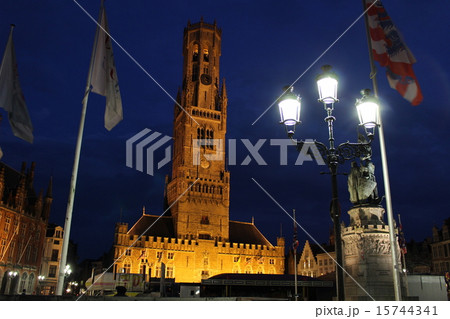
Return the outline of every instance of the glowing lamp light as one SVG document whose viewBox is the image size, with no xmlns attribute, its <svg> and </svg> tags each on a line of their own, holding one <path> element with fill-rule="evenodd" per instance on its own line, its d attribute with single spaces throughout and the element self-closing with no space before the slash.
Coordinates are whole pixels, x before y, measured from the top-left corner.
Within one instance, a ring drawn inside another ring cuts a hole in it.
<svg viewBox="0 0 450 319">
<path fill-rule="evenodd" d="M 363 97 L 356 101 L 356 107 L 361 125 L 370 130 L 374 128 L 378 125 L 378 111 L 379 107 L 377 99 L 370 95 L 370 89 L 366 89 L 361 91 Z"/>
<path fill-rule="evenodd" d="M 293 86 L 284 89 L 284 93 L 280 99 L 278 104 L 280 112 L 281 123 L 285 125 L 288 135 L 292 136 L 295 130 L 295 126 L 300 123 L 301 100 L 299 96 L 293 93 Z"/>
<path fill-rule="evenodd" d="M 319 97 L 319 101 L 325 104 L 332 104 L 338 101 L 337 95 L 338 81 L 337 75 L 331 71 L 332 66 L 328 65 L 322 66 L 323 73 L 319 75 L 316 79 L 317 84 L 318 88 Z"/>
</svg>

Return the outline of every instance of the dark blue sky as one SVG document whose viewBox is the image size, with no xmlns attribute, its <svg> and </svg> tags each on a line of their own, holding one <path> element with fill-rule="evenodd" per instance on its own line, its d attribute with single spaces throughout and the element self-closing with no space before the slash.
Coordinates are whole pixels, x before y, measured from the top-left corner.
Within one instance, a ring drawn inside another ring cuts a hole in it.
<svg viewBox="0 0 450 319">
<path fill-rule="evenodd" d="M 131 0 L 126 2 L 107 0 L 106 7 L 111 35 L 174 97 L 182 80 L 182 37 L 187 21 L 197 22 L 202 15 L 207 23 L 216 20 L 222 32 L 221 78 L 225 77 L 228 91 L 228 138 L 248 138 L 254 145 L 259 139 L 285 138 L 284 128 L 280 125 L 277 107 L 273 107 L 256 124 L 251 125 L 279 95 L 283 86 L 292 83 L 362 13 L 361 1 L 167 1 L 163 2 Z M 2 53 L 7 40 L 10 22 L 16 24 L 14 35 L 20 79 L 34 127 L 35 142 L 31 145 L 13 136 L 2 109 L 3 120 L 0 126 L 0 145 L 4 153 L 3 162 L 19 170 L 22 161 L 37 161 L 35 188 L 46 188 L 50 174 L 54 179 L 54 199 L 51 220 L 63 226 L 83 94 L 96 26 L 72 0 L 50 1 L 3 0 L 0 5 L 0 42 Z M 446 140 L 450 115 L 450 98 L 448 18 L 450 3 L 412 0 L 384 1 L 385 7 L 418 61 L 414 68 L 425 98 L 420 106 L 413 107 L 389 86 L 381 68 L 378 77 L 390 172 L 394 215 L 401 214 L 407 240 L 422 240 L 431 234 L 431 228 L 449 217 L 447 206 L 450 151 Z M 111 247 L 115 224 L 123 211 L 122 220 L 133 224 L 139 217 L 145 204 L 148 213 L 160 215 L 163 210 L 164 175 L 170 174 L 170 164 L 150 176 L 125 166 L 125 141 L 145 127 L 172 136 L 173 102 L 118 46 L 113 44 L 124 110 L 124 120 L 109 133 L 103 126 L 104 98 L 95 94 L 90 95 L 73 217 L 71 238 L 78 243 L 80 258 L 96 258 Z M 280 231 L 280 223 L 289 244 L 292 233 L 292 221 L 258 187 L 250 178 L 255 179 L 288 210 L 296 208 L 299 223 L 321 242 L 326 240 L 331 223 L 328 210 L 331 193 L 329 176 L 319 174 L 327 169 L 314 163 L 293 166 L 298 153 L 291 147 L 288 166 L 282 167 L 278 164 L 279 149 L 270 146 L 267 140 L 260 152 L 269 165 L 231 166 L 231 197 L 230 216 L 233 220 L 250 221 L 253 215 L 256 224 L 272 243 Z M 328 139 L 323 108 L 317 101 L 315 78 L 323 64 L 331 64 L 340 78 L 339 102 L 335 109 L 337 142 L 355 141 L 357 117 L 353 104 L 361 89 L 371 86 L 364 22 L 361 18 L 298 82 L 294 88 L 303 97 L 302 125 L 297 128 L 296 138 L 314 138 L 324 142 Z M 349 207 L 346 176 L 339 176 L 339 184 L 344 220 L 348 223 L 346 211 Z M 384 194 L 377 137 L 373 149 L 380 194 Z M 79 0 L 79 4 L 97 19 L 100 1 Z M 236 160 L 240 163 L 247 154 L 241 147 Z M 303 233 L 299 235 L 302 243 L 307 237 Z M 339 171 L 348 172 L 348 164 Z"/>
</svg>

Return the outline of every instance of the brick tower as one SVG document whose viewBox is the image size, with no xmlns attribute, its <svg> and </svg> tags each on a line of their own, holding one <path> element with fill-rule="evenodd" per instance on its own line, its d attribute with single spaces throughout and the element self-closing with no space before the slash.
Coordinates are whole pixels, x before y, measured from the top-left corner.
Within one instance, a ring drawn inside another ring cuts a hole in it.
<svg viewBox="0 0 450 319">
<path fill-rule="evenodd" d="M 174 142 L 172 176 L 167 185 L 166 194 L 174 224 L 174 230 L 177 238 L 186 239 L 215 239 L 219 241 L 229 241 L 229 182 L 230 175 L 225 166 L 225 142 L 227 111 L 227 101 L 226 90 L 224 80 L 220 85 L 219 72 L 221 49 L 221 31 L 216 24 L 209 24 L 202 21 L 198 23 L 188 24 L 184 31 L 183 50 L 183 83 L 177 97 L 179 105 L 175 105 L 174 116 Z M 182 196 L 188 187 L 194 185 Z"/>
</svg>

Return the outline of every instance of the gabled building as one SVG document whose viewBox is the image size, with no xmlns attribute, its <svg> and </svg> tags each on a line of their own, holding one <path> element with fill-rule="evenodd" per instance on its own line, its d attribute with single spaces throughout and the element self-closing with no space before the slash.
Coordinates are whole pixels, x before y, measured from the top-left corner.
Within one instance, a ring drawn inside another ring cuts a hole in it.
<svg viewBox="0 0 450 319">
<path fill-rule="evenodd" d="M 336 271 L 336 267 L 333 259 L 335 259 L 334 244 L 322 244 L 324 245 L 310 244 L 307 239 L 302 250 L 297 256 L 297 275 L 306 276 L 315 278 L 323 276 Z M 289 264 L 294 265 L 294 259 L 292 253 L 290 253 L 288 259 Z M 290 275 L 294 273 L 294 268 L 290 266 L 289 270 Z"/>
<path fill-rule="evenodd" d="M 44 242 L 44 248 L 42 261 L 40 274 L 44 277 L 39 281 L 39 293 L 45 295 L 54 295 L 56 291 L 62 247 L 63 237 L 64 232 L 62 226 L 53 225 L 49 225 L 46 234 Z"/>
<path fill-rule="evenodd" d="M 142 274 L 146 277 L 160 277 L 165 268 L 165 278 L 174 278 L 176 282 L 199 282 L 212 276 L 223 273 L 247 273 L 284 274 L 284 238 L 278 238 L 276 245 L 271 244 L 260 232 L 253 223 L 238 222 L 229 220 L 230 190 L 230 173 L 225 166 L 225 145 L 228 99 L 224 80 L 220 81 L 219 71 L 221 51 L 221 31 L 216 24 L 200 23 L 188 24 L 184 31 L 183 50 L 183 82 L 178 94 L 174 114 L 172 170 L 172 178 L 167 178 L 165 192 L 165 201 L 169 210 L 164 216 L 150 215 L 144 211 L 142 217 L 130 228 L 124 223 L 117 223 L 115 234 L 115 274 L 122 273 Z"/>
<path fill-rule="evenodd" d="M 21 293 L 25 290 L 26 294 L 35 293 L 40 269 L 44 240 L 52 202 L 52 180 L 50 179 L 46 194 L 41 190 L 37 195 L 33 185 L 35 170 L 35 163 L 27 170 L 24 162 L 20 172 L 0 162 L 0 278 L 1 282 L 0 289 L 0 294 L 12 294 Z"/>
<path fill-rule="evenodd" d="M 450 272 L 450 218 L 445 220 L 441 229 L 435 226 L 432 231 L 433 235 L 431 246 L 432 256 L 432 274 L 443 275 L 447 272 Z"/>
</svg>

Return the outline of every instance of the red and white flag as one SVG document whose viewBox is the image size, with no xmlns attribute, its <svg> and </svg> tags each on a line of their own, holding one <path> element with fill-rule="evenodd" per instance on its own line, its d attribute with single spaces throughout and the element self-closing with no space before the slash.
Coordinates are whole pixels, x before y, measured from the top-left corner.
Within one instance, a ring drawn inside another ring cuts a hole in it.
<svg viewBox="0 0 450 319">
<path fill-rule="evenodd" d="M 97 41 L 94 47 L 91 80 L 92 92 L 102 95 L 106 97 L 105 122 L 105 129 L 110 130 L 116 126 L 123 118 L 122 104 L 113 53 L 111 39 L 109 35 L 109 30 L 104 6 L 102 4 L 100 17 L 98 22 L 96 39 Z"/>
<path fill-rule="evenodd" d="M 371 44 L 374 60 L 378 61 L 382 67 L 386 67 L 387 78 L 391 88 L 395 89 L 407 100 L 413 105 L 419 105 L 423 98 L 421 90 L 413 70 L 412 66 L 416 61 L 413 55 L 403 40 L 401 35 L 397 29 L 380 1 L 378 1 L 372 6 L 374 0 L 366 0 L 366 8 L 371 8 L 367 11 Z"/>
<path fill-rule="evenodd" d="M 13 28 L 12 26 L 2 61 L 0 67 L 0 107 L 4 108 L 8 113 L 9 121 L 14 135 L 30 143 L 33 143 L 33 128 L 25 101 L 19 81 L 19 78 L 13 40 Z"/>
</svg>

